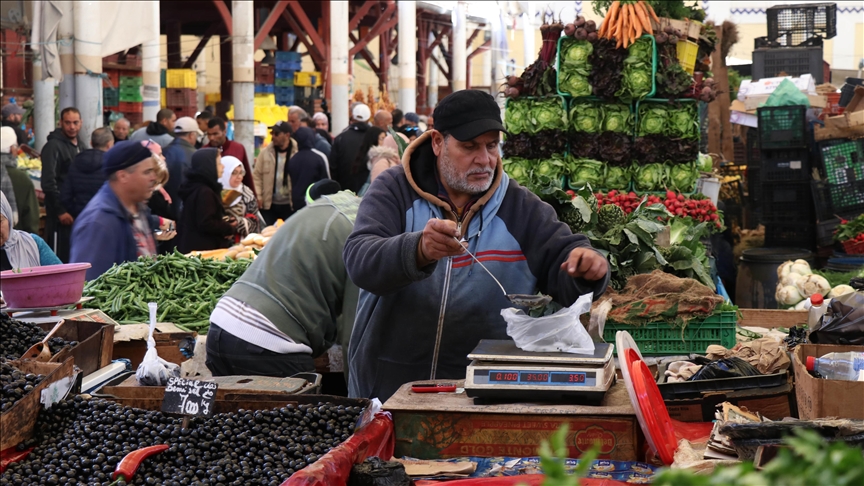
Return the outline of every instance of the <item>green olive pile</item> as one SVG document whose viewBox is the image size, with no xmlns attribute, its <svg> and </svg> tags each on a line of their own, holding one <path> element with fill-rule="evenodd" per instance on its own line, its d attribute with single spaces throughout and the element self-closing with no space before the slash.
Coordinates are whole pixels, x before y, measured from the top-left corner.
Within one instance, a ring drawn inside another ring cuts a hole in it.
<svg viewBox="0 0 864 486">
<path fill-rule="evenodd" d="M 25 373 L 19 370 L 6 361 L 4 358 L 0 358 L 0 391 L 0 412 L 4 412 L 11 408 L 19 400 L 44 380 L 45 376 L 29 373 Z"/>
<path fill-rule="evenodd" d="M 146 459 L 128 484 L 141 485 L 279 485 L 293 473 L 305 467 L 348 438 L 361 411 L 360 407 L 344 406 L 323 402 L 258 411 L 239 410 L 235 413 L 216 414 L 210 418 L 193 417 L 187 429 L 182 429 L 182 419 L 155 412 L 131 408 L 101 399 L 84 399 L 80 396 L 64 401 L 41 413 L 37 422 L 35 437 L 18 447 L 36 446 L 23 462 L 11 464 L 0 478 L 0 485 L 110 485 L 112 472 L 126 454 L 140 448 L 158 444 L 169 444 L 170 449 Z"/>
<path fill-rule="evenodd" d="M 17 359 L 33 345 L 40 342 L 46 336 L 47 332 L 33 324 L 27 323 L 12 319 L 5 313 L 0 313 L 0 347 L 0 357 L 4 357 L 8 359 Z M 61 338 L 55 337 L 47 341 L 52 354 L 56 354 L 66 345 L 74 346 L 79 343 L 75 341 L 68 342 Z"/>
</svg>

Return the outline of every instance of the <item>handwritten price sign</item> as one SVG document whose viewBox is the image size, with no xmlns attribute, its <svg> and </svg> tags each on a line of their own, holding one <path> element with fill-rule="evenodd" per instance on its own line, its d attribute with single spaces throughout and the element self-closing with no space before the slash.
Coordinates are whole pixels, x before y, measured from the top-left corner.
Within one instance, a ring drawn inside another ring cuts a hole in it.
<svg viewBox="0 0 864 486">
<path fill-rule="evenodd" d="M 217 383 L 197 380 L 189 380 L 174 377 L 169 378 L 161 408 L 162 412 L 196 416 L 203 416 L 210 417 L 213 413 L 213 406 L 216 397 Z"/>
</svg>

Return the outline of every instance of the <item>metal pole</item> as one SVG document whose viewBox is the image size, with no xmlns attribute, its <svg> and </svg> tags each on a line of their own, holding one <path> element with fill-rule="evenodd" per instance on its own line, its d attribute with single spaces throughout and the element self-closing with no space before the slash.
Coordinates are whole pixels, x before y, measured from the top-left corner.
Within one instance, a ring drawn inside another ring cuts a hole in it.
<svg viewBox="0 0 864 486">
<path fill-rule="evenodd" d="M 453 90 L 456 91 L 466 89 L 467 59 L 467 44 L 466 6 L 464 2 L 458 1 L 452 12 L 453 36 L 453 62 L 452 66 Z"/>
<path fill-rule="evenodd" d="M 254 10 L 252 1 L 233 0 L 232 5 L 232 15 L 233 35 L 232 43 L 233 75 L 232 80 L 234 108 L 234 140 L 244 146 L 249 160 L 254 160 Z"/>
<path fill-rule="evenodd" d="M 75 12 L 74 32 L 75 38 L 74 44 L 75 54 L 75 93 L 76 107 L 80 111 L 82 123 L 80 132 L 80 137 L 88 147 L 92 130 L 103 126 L 102 99 L 102 79 L 98 76 L 102 73 L 101 32 L 93 27 L 101 24 L 101 2 L 91 1 L 77 1 L 72 5 Z"/>
<path fill-rule="evenodd" d="M 143 121 L 155 121 L 157 113 L 161 109 L 160 90 L 161 85 L 160 78 L 160 7 L 158 1 L 148 1 L 151 7 L 150 16 L 153 31 L 151 37 L 141 45 L 143 86 L 142 90 L 143 100 Z"/>
<path fill-rule="evenodd" d="M 59 85 L 59 109 L 62 110 L 68 107 L 73 107 L 76 105 L 75 94 L 75 79 L 74 75 L 75 71 L 75 56 L 74 45 L 72 40 L 74 35 L 74 17 L 73 2 L 68 0 L 58 0 L 55 4 L 62 9 L 63 13 L 59 24 L 57 37 L 59 45 L 58 51 L 60 59 L 62 76 Z"/>
<path fill-rule="evenodd" d="M 416 108 L 417 71 L 416 66 L 417 41 L 416 24 L 416 1 L 398 1 L 398 53 L 400 78 L 399 85 L 399 107 L 404 113 L 415 112 Z"/>
<path fill-rule="evenodd" d="M 330 68 L 331 100 L 330 104 L 331 116 L 331 133 L 339 134 L 349 125 L 348 67 L 349 59 L 348 36 L 349 14 L 347 1 L 330 1 Z"/>
<path fill-rule="evenodd" d="M 33 8 L 33 26 L 31 42 L 36 49 L 33 50 L 34 56 L 32 65 L 34 86 L 33 96 L 34 100 L 33 123 L 35 138 L 35 150 L 41 151 L 47 140 L 48 135 L 56 126 L 54 115 L 55 82 L 54 78 L 42 79 L 42 63 L 40 51 L 38 47 L 41 37 L 41 30 L 42 0 L 35 0 Z"/>
</svg>

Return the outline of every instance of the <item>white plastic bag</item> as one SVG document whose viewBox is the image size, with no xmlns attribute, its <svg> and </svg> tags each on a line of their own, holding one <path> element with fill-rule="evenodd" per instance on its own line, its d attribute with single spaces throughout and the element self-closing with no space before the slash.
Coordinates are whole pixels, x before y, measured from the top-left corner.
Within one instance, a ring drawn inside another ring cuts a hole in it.
<svg viewBox="0 0 864 486">
<path fill-rule="evenodd" d="M 141 363 L 136 371 L 136 378 L 139 385 L 146 386 L 165 386 L 171 376 L 180 378 L 180 369 L 179 365 L 168 362 L 158 356 L 155 340 L 153 336 L 156 324 L 157 303 L 148 303 L 150 315 L 150 325 L 148 341 L 148 349 Z"/>
<path fill-rule="evenodd" d="M 579 319 L 580 315 L 590 311 L 593 298 L 593 292 L 580 296 L 573 305 L 548 316 L 534 318 L 515 308 L 502 309 L 501 314 L 507 323 L 507 334 L 514 339 L 516 346 L 525 351 L 538 352 L 562 352 L 578 354 L 593 354 L 595 348 L 594 343 Z"/>
</svg>

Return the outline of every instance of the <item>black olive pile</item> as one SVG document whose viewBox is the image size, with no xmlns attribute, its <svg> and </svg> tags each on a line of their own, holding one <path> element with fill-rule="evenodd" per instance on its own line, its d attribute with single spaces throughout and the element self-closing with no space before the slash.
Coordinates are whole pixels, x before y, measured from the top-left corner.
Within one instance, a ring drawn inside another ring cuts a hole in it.
<svg viewBox="0 0 864 486">
<path fill-rule="evenodd" d="M 128 485 L 279 485 L 293 473 L 305 467 L 348 438 L 361 411 L 360 407 L 345 406 L 322 402 L 312 405 L 287 406 L 277 409 L 216 414 L 210 418 L 193 417 L 187 429 L 182 429 L 182 419 L 155 412 L 125 407 L 114 402 L 77 396 L 42 412 L 37 420 L 35 437 L 20 445 L 21 449 L 36 445 L 25 461 L 11 464 L 0 478 L 0 485 L 110 485 L 112 472 L 125 455 L 137 449 L 158 444 L 169 444 L 170 449 L 146 459 Z"/>
<path fill-rule="evenodd" d="M 5 313 L 0 313 L 0 347 L 0 357 L 4 357 L 8 359 L 17 359 L 32 346 L 42 341 L 48 332 L 43 330 L 34 324 L 27 323 L 12 319 Z M 49 339 L 48 344 L 52 354 L 56 354 L 67 344 L 73 347 L 79 343 L 75 341 L 68 342 L 61 338 L 56 337 Z"/>
<path fill-rule="evenodd" d="M 0 412 L 4 412 L 11 408 L 15 403 L 41 383 L 46 377 L 40 374 L 24 373 L 13 366 L 4 359 L 0 357 Z"/>
</svg>

